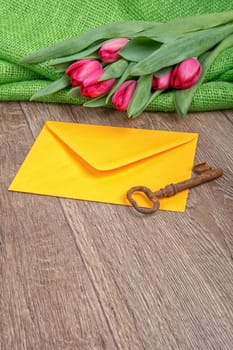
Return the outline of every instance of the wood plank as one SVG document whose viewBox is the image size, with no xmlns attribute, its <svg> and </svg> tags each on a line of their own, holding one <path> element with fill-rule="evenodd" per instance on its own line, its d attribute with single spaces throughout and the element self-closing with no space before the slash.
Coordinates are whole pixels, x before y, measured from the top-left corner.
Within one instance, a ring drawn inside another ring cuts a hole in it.
<svg viewBox="0 0 233 350">
<path fill-rule="evenodd" d="M 79 252 L 76 246 L 69 226 L 61 208 L 58 199 L 49 197 L 35 196 L 12 192 L 8 192 L 7 188 L 33 142 L 33 139 L 19 104 L 3 103 L 0 107 L 0 143 L 1 153 L 0 172 L 1 176 L 0 193 L 0 261 L 1 265 L 0 284 L 1 305 L 0 312 L 1 334 L 1 342 L 0 349 L 5 350 L 54 349 L 58 350 L 79 349 L 117 349 L 101 306 Z"/>
<path fill-rule="evenodd" d="M 232 110 L 226 110 L 222 111 L 222 112 L 227 119 L 233 124 L 233 119 Z"/>
<path fill-rule="evenodd" d="M 115 336 L 122 349 L 231 349 L 233 341 L 233 301 L 232 290 L 233 284 L 231 227 L 232 221 L 232 190 L 229 185 L 232 174 L 232 125 L 230 121 L 232 114 L 227 119 L 222 112 L 212 112 L 191 114 L 185 120 L 178 120 L 174 114 L 158 113 L 144 113 L 140 118 L 129 120 L 121 112 L 104 109 L 86 109 L 82 107 L 25 103 L 21 104 L 34 135 L 37 135 L 46 119 L 119 126 L 196 132 L 200 134 L 196 160 L 204 160 L 215 166 L 223 166 L 225 173 L 224 177 L 215 182 L 207 184 L 201 188 L 190 191 L 186 213 L 161 212 L 153 216 L 142 216 L 137 214 L 130 208 L 97 203 L 61 199 L 60 201 L 86 265 Z M 77 226 L 77 216 L 80 220 Z"/>
</svg>

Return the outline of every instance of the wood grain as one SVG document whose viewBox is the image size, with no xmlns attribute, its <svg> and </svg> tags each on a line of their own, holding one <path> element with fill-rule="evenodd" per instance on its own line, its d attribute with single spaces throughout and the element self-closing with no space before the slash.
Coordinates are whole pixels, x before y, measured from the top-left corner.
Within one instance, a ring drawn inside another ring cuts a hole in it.
<svg viewBox="0 0 233 350">
<path fill-rule="evenodd" d="M 0 199 L 0 244 L 1 280 L 0 284 L 1 306 L 0 310 L 1 334 L 1 350 L 23 350 L 52 349 L 56 350 L 85 349 L 117 349 L 116 345 L 104 313 L 79 251 L 73 239 L 72 230 L 67 222 L 59 202 L 56 198 L 37 196 L 8 192 L 7 188 L 33 142 L 33 139 L 19 104 L 0 104 L 0 135 L 1 153 L 0 172 L 1 176 Z"/>
<path fill-rule="evenodd" d="M 232 292 L 233 282 L 233 244 L 231 231 L 232 221 L 232 178 L 233 166 L 232 147 L 233 111 L 196 113 L 183 120 L 178 120 L 174 114 L 158 113 L 144 113 L 140 118 L 128 120 L 123 113 L 105 109 L 85 109 L 78 106 L 20 103 L 32 133 L 35 138 L 46 120 L 57 120 L 141 128 L 199 132 L 199 138 L 196 161 L 206 161 L 213 166 L 222 166 L 224 170 L 224 177 L 202 187 L 190 191 L 186 213 L 161 212 L 153 216 L 140 216 L 130 208 L 97 203 L 59 199 L 60 204 L 71 229 L 76 246 L 80 253 L 111 331 L 119 349 L 212 349 L 232 349 L 233 337 L 233 296 Z"/>
</svg>

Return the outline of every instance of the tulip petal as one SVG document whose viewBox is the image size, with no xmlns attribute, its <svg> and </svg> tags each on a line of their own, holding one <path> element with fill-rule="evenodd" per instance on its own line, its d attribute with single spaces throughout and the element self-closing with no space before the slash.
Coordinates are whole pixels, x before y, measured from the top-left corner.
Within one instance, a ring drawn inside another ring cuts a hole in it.
<svg viewBox="0 0 233 350">
<path fill-rule="evenodd" d="M 100 79 L 105 72 L 105 70 L 101 68 L 102 69 L 98 69 L 94 71 L 90 74 L 86 76 L 87 77 L 83 80 L 82 84 L 84 88 L 85 87 L 95 83 Z"/>
<path fill-rule="evenodd" d="M 98 69 L 100 70 L 95 71 L 89 76 L 84 80 L 80 86 L 80 92 L 83 96 L 88 97 L 97 97 L 106 93 L 111 90 L 115 82 L 115 79 L 111 79 L 99 82 L 99 78 L 103 75 L 104 71 L 103 69 Z"/>
<path fill-rule="evenodd" d="M 195 84 L 195 83 L 198 79 L 201 73 L 201 65 L 199 61 L 195 58 L 189 58 L 176 65 L 172 73 L 171 80 L 171 84 L 173 88 L 180 89 L 186 89 L 190 87 Z"/>
<path fill-rule="evenodd" d="M 68 67 L 66 71 L 66 74 L 69 75 L 73 72 L 72 71 L 79 69 L 79 68 L 87 63 L 91 62 L 89 61 L 94 61 L 89 59 L 83 59 L 85 60 L 80 60 L 75 62 Z"/>
<path fill-rule="evenodd" d="M 112 98 L 112 102 L 114 105 L 116 109 L 124 111 L 127 110 L 128 106 L 133 95 L 137 84 L 138 83 L 134 80 L 130 80 L 126 81 L 117 89 Z"/>
<path fill-rule="evenodd" d="M 166 89 L 170 86 L 171 74 L 172 76 L 171 71 L 170 71 L 163 74 L 158 77 L 153 77 L 152 84 L 153 89 Z"/>
<path fill-rule="evenodd" d="M 111 63 L 117 61 L 121 56 L 119 55 L 119 51 L 127 44 L 129 40 L 125 38 L 116 38 L 114 39 L 109 40 L 104 44 L 102 45 L 98 52 L 98 54 L 103 62 Z"/>
</svg>

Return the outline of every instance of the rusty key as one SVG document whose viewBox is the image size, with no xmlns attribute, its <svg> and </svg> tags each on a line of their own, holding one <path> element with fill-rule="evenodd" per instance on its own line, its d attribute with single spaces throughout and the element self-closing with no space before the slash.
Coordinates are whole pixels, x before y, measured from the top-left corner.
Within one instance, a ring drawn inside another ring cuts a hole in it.
<svg viewBox="0 0 233 350">
<path fill-rule="evenodd" d="M 223 170 L 220 168 L 212 169 L 207 163 L 203 162 L 194 166 L 193 170 L 197 175 L 187 180 L 174 184 L 170 184 L 163 188 L 155 192 L 153 192 L 148 188 L 144 186 L 136 186 L 131 188 L 127 193 L 127 198 L 128 200 L 136 210 L 142 213 L 146 213 L 150 214 L 158 210 L 160 205 L 159 199 L 172 196 L 181 191 L 192 188 L 199 185 L 215 179 L 223 175 Z M 148 198 L 152 203 L 152 208 L 143 208 L 139 206 L 133 197 L 133 193 L 140 192 Z"/>
</svg>

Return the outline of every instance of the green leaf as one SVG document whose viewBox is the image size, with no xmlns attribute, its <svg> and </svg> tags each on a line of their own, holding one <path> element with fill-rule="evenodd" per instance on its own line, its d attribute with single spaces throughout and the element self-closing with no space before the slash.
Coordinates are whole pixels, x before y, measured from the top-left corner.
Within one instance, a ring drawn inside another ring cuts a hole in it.
<svg viewBox="0 0 233 350">
<path fill-rule="evenodd" d="M 120 55 L 126 59 L 130 61 L 140 62 L 138 61 L 140 61 L 151 54 L 162 45 L 162 43 L 146 37 L 138 37 L 129 41 L 124 48 L 120 50 Z"/>
<path fill-rule="evenodd" d="M 57 73 L 62 72 L 64 73 L 69 66 L 69 64 L 65 63 L 60 63 L 62 64 L 58 64 L 53 67 L 55 68 Z"/>
<path fill-rule="evenodd" d="M 139 115 L 143 112 L 149 101 L 151 96 L 151 90 L 153 74 L 148 74 L 150 75 L 144 75 L 140 77 L 137 83 L 137 86 L 128 108 L 127 113 L 129 118 L 131 117 L 135 117 Z"/>
<path fill-rule="evenodd" d="M 106 70 L 102 77 L 101 77 L 99 81 L 102 81 L 107 80 L 113 78 L 119 78 L 124 72 L 128 66 L 128 62 L 126 60 L 122 59 L 120 60 L 115 62 L 111 64 L 106 66 L 105 69 Z"/>
<path fill-rule="evenodd" d="M 106 106 L 106 96 L 101 96 L 97 97 L 93 99 L 91 99 L 83 104 L 83 106 L 88 107 L 101 107 Z"/>
<path fill-rule="evenodd" d="M 67 93 L 70 95 L 75 98 L 79 96 L 80 96 L 80 87 L 78 86 L 73 88 Z"/>
<path fill-rule="evenodd" d="M 122 37 L 132 38 L 136 36 L 140 33 L 145 36 L 157 38 L 159 40 L 168 35 L 180 34 L 217 26 L 233 21 L 233 11 L 217 13 L 202 15 L 190 17 L 186 17 L 174 19 L 166 23 L 161 23 L 141 21 L 116 22 L 104 25 L 80 34 L 73 38 L 65 40 L 45 48 L 40 49 L 31 53 L 22 59 L 20 63 L 37 63 L 64 56 L 72 55 L 81 51 L 88 47 L 92 44 L 99 40 L 104 40 L 112 38 Z"/>
<path fill-rule="evenodd" d="M 127 22 L 116 22 L 104 25 L 94 29 L 90 30 L 70 39 L 65 40 L 45 48 L 42 48 L 36 51 L 32 52 L 21 60 L 21 63 L 37 63 L 57 58 L 75 54 L 85 49 L 94 43 L 99 40 L 104 40 L 112 38 L 123 37 L 130 38 L 134 34 L 151 28 L 156 24 L 152 22 L 140 21 L 129 21 Z"/>
<path fill-rule="evenodd" d="M 178 37 L 184 34 L 201 30 L 203 30 L 215 27 L 229 23 L 233 21 L 233 11 L 224 11 L 226 12 L 197 15 L 193 16 L 179 17 L 171 20 L 166 23 L 161 23 L 160 27 L 152 28 L 143 32 L 145 36 L 159 40 L 166 41 L 174 40 L 174 37 Z"/>
<path fill-rule="evenodd" d="M 213 50 L 202 55 L 199 59 L 202 65 L 202 71 L 200 77 L 195 85 L 188 89 L 184 90 L 175 91 L 173 95 L 174 99 L 174 101 L 177 113 L 180 117 L 184 117 L 187 114 L 193 98 L 198 88 L 202 83 L 203 82 L 208 70 L 213 63 L 217 56 L 224 50 L 233 46 L 233 35 L 230 35 L 225 39 L 214 49 Z"/>
<path fill-rule="evenodd" d="M 112 96 L 115 92 L 120 86 L 124 81 L 126 81 L 129 76 L 129 71 L 134 65 L 135 64 L 131 62 L 126 69 L 120 78 L 114 85 L 110 92 L 109 93 L 106 99 L 106 103 L 109 103 L 109 101 Z"/>
<path fill-rule="evenodd" d="M 45 88 L 35 93 L 30 99 L 30 101 L 32 101 L 42 97 L 45 96 L 52 94 L 65 88 L 70 85 L 70 80 L 68 76 L 66 74 L 59 79 L 55 81 L 50 84 Z"/>
<path fill-rule="evenodd" d="M 158 96 L 166 90 L 162 89 L 159 89 L 161 90 L 157 90 L 153 93 L 151 95 L 149 99 L 147 104 L 146 105 L 144 109 Z"/>
<path fill-rule="evenodd" d="M 163 68 L 156 72 L 154 74 L 155 77 L 159 77 L 164 74 L 172 70 L 173 68 L 173 66 L 170 66 Z"/>
<path fill-rule="evenodd" d="M 62 57 L 61 63 L 64 62 L 64 63 L 67 62 L 68 64 L 68 66 L 74 62 L 75 61 L 81 60 L 84 59 L 95 59 L 99 60 L 101 58 L 98 56 L 99 55 L 94 53 L 89 55 L 88 55 L 84 57 L 82 57 L 77 54 L 78 55 L 67 56 L 63 59 Z M 47 64 L 51 66 L 55 66 L 58 64 L 53 62 L 55 61 L 53 61 Z"/>
<path fill-rule="evenodd" d="M 89 47 L 87 49 L 80 52 L 76 54 L 55 59 L 49 64 L 51 65 L 55 65 L 67 62 L 70 62 L 86 58 L 99 58 L 98 54 L 92 54 L 99 49 L 104 42 L 102 41 L 96 44 Z"/>
<path fill-rule="evenodd" d="M 171 42 L 164 44 L 157 50 L 149 56 L 137 63 L 132 68 L 129 73 L 132 75 L 137 76 L 148 74 L 158 71 L 162 68 L 176 64 L 189 57 L 198 56 L 207 51 L 227 36 L 233 33 L 233 24 L 202 31 L 196 32 Z"/>
</svg>

